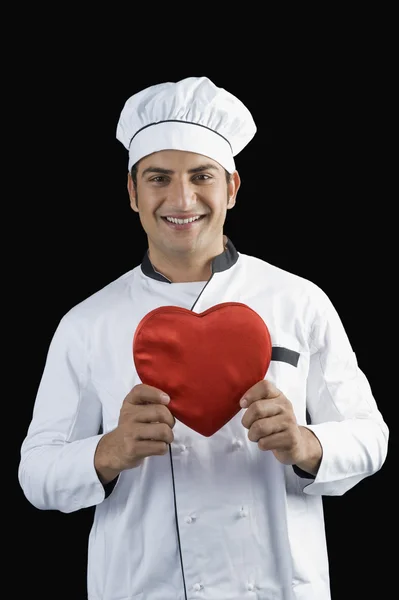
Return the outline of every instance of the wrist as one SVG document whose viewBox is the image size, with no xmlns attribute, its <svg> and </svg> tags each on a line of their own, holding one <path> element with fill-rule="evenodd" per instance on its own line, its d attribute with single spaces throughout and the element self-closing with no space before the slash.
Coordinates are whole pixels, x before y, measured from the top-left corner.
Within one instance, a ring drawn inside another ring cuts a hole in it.
<svg viewBox="0 0 399 600">
<path fill-rule="evenodd" d="M 101 483 L 105 484 L 109 483 L 119 475 L 122 470 L 117 465 L 110 447 L 108 443 L 108 436 L 111 434 L 105 434 L 100 440 L 97 446 L 94 457 L 94 466 L 99 479 L 100 479 Z"/>
<path fill-rule="evenodd" d="M 322 459 L 322 447 L 318 438 L 311 430 L 303 426 L 299 426 L 302 438 L 303 450 L 301 459 L 295 463 L 300 469 L 312 475 L 316 476 Z"/>
</svg>

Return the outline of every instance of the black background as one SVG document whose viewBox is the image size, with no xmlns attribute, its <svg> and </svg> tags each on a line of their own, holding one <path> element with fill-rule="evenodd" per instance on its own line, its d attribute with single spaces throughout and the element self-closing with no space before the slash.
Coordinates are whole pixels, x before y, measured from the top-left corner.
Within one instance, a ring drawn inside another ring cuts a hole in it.
<svg viewBox="0 0 399 600">
<path fill-rule="evenodd" d="M 11 567 L 20 574 L 12 577 L 13 598 L 37 596 L 44 600 L 86 598 L 86 547 L 93 509 L 67 515 L 33 508 L 24 497 L 17 480 L 19 449 L 28 426 L 49 343 L 60 318 L 72 306 L 140 262 L 147 245 L 136 214 L 130 210 L 126 188 L 127 153 L 115 136 L 116 124 L 125 99 L 147 85 L 194 75 L 205 75 L 241 98 L 252 112 L 258 127 L 256 137 L 235 160 L 242 182 L 236 207 L 228 213 L 225 230 L 240 252 L 254 255 L 312 280 L 326 291 L 341 315 L 361 367 L 367 375 L 389 427 L 393 429 L 396 404 L 395 306 L 394 221 L 392 211 L 397 186 L 393 179 L 394 79 L 392 75 L 392 40 L 388 15 L 344 15 L 333 22 L 324 16 L 295 28 L 293 20 L 272 21 L 259 28 L 257 15 L 249 15 L 248 25 L 229 14 L 217 28 L 208 14 L 180 26 L 167 23 L 158 15 L 121 14 L 109 23 L 104 10 L 100 26 L 98 16 L 26 13 L 9 20 L 11 32 L 5 66 L 7 111 L 3 114 L 4 131 L 10 132 L 4 177 L 11 178 L 3 208 L 4 270 L 7 281 L 5 330 L 11 331 L 7 349 L 9 368 L 4 374 L 7 406 L 13 410 L 3 435 L 12 440 L 13 470 L 2 496 L 13 528 L 7 546 Z M 382 470 L 341 497 L 324 498 L 333 600 L 388 596 L 396 573 L 388 540 L 397 528 L 394 507 L 394 444 L 391 431 L 390 452 Z"/>
</svg>

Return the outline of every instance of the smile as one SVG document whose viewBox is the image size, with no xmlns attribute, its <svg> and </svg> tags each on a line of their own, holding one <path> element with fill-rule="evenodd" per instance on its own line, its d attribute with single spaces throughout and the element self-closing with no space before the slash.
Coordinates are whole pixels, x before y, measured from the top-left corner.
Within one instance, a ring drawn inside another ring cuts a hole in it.
<svg viewBox="0 0 399 600">
<path fill-rule="evenodd" d="M 179 224 L 184 224 L 193 222 L 199 220 L 201 217 L 201 215 L 193 217 L 192 217 L 185 219 L 176 218 L 172 217 L 165 217 L 166 220 L 172 223 Z"/>
<path fill-rule="evenodd" d="M 196 215 L 198 216 L 187 217 L 189 218 L 166 217 L 162 217 L 162 220 L 171 228 L 175 230 L 185 230 L 190 229 L 196 226 L 196 223 L 198 223 L 204 219 L 206 215 Z"/>
</svg>

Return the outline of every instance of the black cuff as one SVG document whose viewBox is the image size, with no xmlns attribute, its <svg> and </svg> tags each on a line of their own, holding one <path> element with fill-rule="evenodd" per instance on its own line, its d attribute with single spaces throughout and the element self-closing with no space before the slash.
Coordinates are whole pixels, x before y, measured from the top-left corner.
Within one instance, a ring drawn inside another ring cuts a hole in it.
<svg viewBox="0 0 399 600">
<path fill-rule="evenodd" d="M 103 485 L 105 492 L 105 498 L 107 498 L 112 492 L 115 486 L 119 476 L 118 476 L 110 482 L 106 484 L 103 484 Z"/>
<path fill-rule="evenodd" d="M 315 479 L 315 475 L 309 473 L 304 471 L 301 469 L 296 465 L 292 465 L 293 469 L 297 476 L 301 477 L 299 478 Z"/>
</svg>

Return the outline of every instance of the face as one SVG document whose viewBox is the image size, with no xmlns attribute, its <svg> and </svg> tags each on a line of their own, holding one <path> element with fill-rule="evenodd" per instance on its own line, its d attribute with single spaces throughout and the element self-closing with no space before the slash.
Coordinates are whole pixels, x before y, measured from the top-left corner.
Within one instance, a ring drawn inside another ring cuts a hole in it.
<svg viewBox="0 0 399 600">
<path fill-rule="evenodd" d="M 190 255 L 200 260 L 219 255 L 223 250 L 223 228 L 227 212 L 235 203 L 240 180 L 236 170 L 231 176 L 231 182 L 227 183 L 225 170 L 219 163 L 207 157 L 195 153 L 172 150 L 166 150 L 154 153 L 140 160 L 137 172 L 137 188 L 135 188 L 129 173 L 128 180 L 128 188 L 132 210 L 139 213 L 141 223 L 147 235 L 151 259 L 155 262 L 166 258 L 170 260 Z"/>
</svg>

